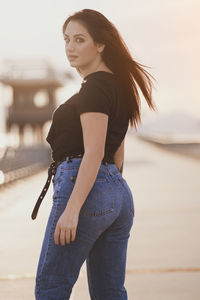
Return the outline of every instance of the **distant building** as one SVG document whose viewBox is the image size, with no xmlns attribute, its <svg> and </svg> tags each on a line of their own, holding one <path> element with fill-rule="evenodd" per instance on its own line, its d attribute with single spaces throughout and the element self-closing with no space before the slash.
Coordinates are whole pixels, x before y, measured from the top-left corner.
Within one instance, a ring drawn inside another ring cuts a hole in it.
<svg viewBox="0 0 200 300">
<path fill-rule="evenodd" d="M 71 80 L 72 76 L 69 73 L 56 71 L 46 60 L 10 60 L 5 62 L 5 70 L 0 77 L 0 82 L 12 88 L 12 104 L 8 109 L 6 124 L 7 132 L 9 133 L 13 126 L 18 127 L 18 130 L 20 139 L 20 143 L 24 143 L 24 130 L 27 125 L 31 128 L 32 132 L 35 137 L 35 143 L 41 143 L 43 140 L 43 130 L 45 123 L 51 120 L 52 114 L 56 107 L 56 98 L 55 93 L 57 88 L 63 87 L 67 78 Z"/>
</svg>

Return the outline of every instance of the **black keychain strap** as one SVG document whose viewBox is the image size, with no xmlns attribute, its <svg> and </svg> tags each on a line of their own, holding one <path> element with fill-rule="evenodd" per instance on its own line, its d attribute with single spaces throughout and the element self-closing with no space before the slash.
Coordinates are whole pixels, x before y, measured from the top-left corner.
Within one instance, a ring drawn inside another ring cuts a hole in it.
<svg viewBox="0 0 200 300">
<path fill-rule="evenodd" d="M 53 162 L 48 169 L 48 177 L 44 186 L 40 195 L 39 196 L 37 201 L 32 212 L 31 218 L 34 220 L 37 216 L 38 211 L 42 201 L 46 194 L 48 189 L 51 182 L 51 180 L 52 176 L 56 174 L 57 165 L 56 162 Z"/>
</svg>

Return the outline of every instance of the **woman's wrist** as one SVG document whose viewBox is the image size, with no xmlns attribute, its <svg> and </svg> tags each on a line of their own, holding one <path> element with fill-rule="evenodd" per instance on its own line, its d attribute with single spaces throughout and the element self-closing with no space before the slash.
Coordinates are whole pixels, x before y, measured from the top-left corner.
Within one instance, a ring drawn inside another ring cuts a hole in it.
<svg viewBox="0 0 200 300">
<path fill-rule="evenodd" d="M 76 201 L 76 199 L 74 199 L 70 198 L 68 201 L 67 205 L 66 206 L 65 210 L 69 210 L 68 209 L 75 211 L 73 212 L 78 212 L 79 214 L 81 207 L 82 206 L 80 201 Z"/>
</svg>

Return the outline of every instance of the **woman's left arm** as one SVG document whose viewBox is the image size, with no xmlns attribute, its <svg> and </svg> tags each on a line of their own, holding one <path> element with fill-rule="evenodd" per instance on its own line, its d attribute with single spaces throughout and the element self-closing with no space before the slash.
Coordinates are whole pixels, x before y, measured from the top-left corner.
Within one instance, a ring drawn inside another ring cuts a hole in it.
<svg viewBox="0 0 200 300">
<path fill-rule="evenodd" d="M 54 235 L 55 244 L 59 245 L 58 244 L 60 239 L 61 245 L 65 245 L 65 241 L 67 244 L 75 240 L 77 224 L 78 224 L 79 214 L 80 210 L 88 195 L 96 179 L 101 162 L 104 156 L 106 136 L 107 134 L 108 119 L 108 115 L 98 112 L 85 112 L 80 115 L 80 119 L 82 128 L 83 135 L 84 149 L 84 155 L 81 162 L 75 184 L 72 192 L 69 199 L 66 207 L 64 211 L 60 217 L 57 223 Z"/>
</svg>

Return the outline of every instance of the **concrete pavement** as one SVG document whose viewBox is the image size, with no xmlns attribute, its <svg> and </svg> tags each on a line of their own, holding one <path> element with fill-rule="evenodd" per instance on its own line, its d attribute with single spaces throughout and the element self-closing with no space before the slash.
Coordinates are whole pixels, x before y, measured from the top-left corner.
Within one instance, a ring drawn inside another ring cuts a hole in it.
<svg viewBox="0 0 200 300">
<path fill-rule="evenodd" d="M 187 300 L 200 300 L 200 289 L 199 285 L 200 279 L 200 243 L 199 236 L 200 220 L 199 216 L 200 210 L 200 186 L 199 182 L 200 162 L 183 156 L 166 151 L 138 139 L 132 135 L 128 133 L 125 144 L 125 155 L 124 176 L 133 192 L 135 208 L 135 218 L 129 241 L 127 257 L 127 274 L 125 283 L 128 293 L 128 300 Z M 33 300 L 34 278 L 41 245 L 49 212 L 51 207 L 52 185 L 42 203 L 37 220 L 31 220 L 32 209 L 46 178 L 46 172 L 42 172 L 0 190 L 0 226 L 1 230 L 0 249 L 0 299 L 13 300 Z M 78 280 L 75 285 L 70 300 L 89 300 L 85 265 L 84 263 Z"/>
</svg>

